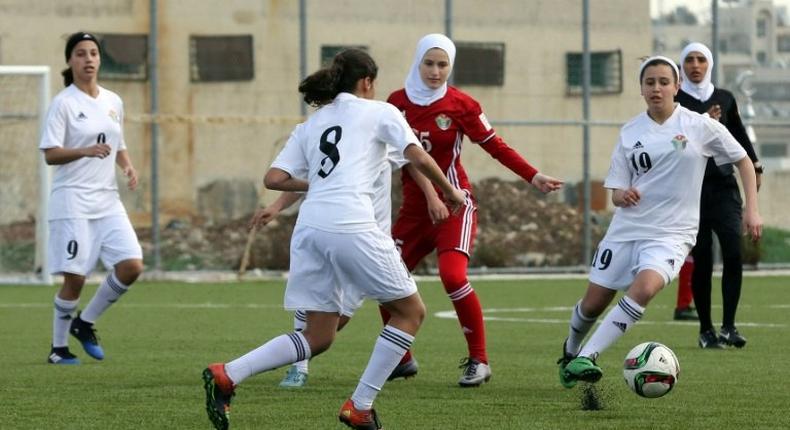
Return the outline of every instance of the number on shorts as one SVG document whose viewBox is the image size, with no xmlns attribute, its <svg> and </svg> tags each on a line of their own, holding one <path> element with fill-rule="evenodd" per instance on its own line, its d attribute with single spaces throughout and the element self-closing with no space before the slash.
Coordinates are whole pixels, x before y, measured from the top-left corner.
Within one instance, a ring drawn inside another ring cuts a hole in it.
<svg viewBox="0 0 790 430">
<path fill-rule="evenodd" d="M 66 249 L 69 256 L 67 259 L 70 260 L 74 259 L 77 255 L 78 251 L 78 243 L 74 240 L 70 240 L 67 245 L 67 249 Z"/>
<path fill-rule="evenodd" d="M 342 128 L 339 126 L 331 126 L 322 133 L 320 140 L 319 148 L 321 152 L 328 155 L 321 160 L 321 168 L 318 173 L 319 177 L 326 178 L 335 168 L 340 160 L 339 152 L 337 146 L 341 139 L 342 135 Z M 333 134 L 333 140 L 329 141 L 329 134 Z"/>
<path fill-rule="evenodd" d="M 611 250 L 607 248 L 603 250 L 600 255 L 600 260 L 598 257 L 598 250 L 596 250 L 594 257 L 593 255 L 592 267 L 601 270 L 606 270 L 610 265 L 612 260 L 613 254 Z"/>
</svg>

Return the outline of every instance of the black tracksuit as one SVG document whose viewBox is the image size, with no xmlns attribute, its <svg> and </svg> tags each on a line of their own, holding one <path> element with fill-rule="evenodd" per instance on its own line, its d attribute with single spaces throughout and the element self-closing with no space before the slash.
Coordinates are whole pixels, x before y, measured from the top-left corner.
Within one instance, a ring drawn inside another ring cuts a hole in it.
<svg viewBox="0 0 790 430">
<path fill-rule="evenodd" d="M 712 244 L 712 232 L 717 234 L 722 252 L 723 264 L 722 286 L 723 306 L 722 327 L 734 327 L 736 312 L 741 292 L 742 276 L 742 257 L 741 248 L 742 226 L 742 201 L 734 173 L 733 164 L 717 166 L 712 158 L 708 161 L 702 188 L 700 211 L 700 222 L 696 245 L 691 252 L 694 259 L 694 270 L 692 278 L 692 289 L 700 323 L 700 333 L 713 328 L 711 317 L 711 280 L 713 267 Z M 752 161 L 757 162 L 757 156 L 739 115 L 737 105 L 731 92 L 716 87 L 708 101 L 703 102 L 680 90 L 675 98 L 682 106 L 699 113 L 705 113 L 714 105 L 718 104 L 721 109 L 720 121 L 743 147 Z"/>
</svg>

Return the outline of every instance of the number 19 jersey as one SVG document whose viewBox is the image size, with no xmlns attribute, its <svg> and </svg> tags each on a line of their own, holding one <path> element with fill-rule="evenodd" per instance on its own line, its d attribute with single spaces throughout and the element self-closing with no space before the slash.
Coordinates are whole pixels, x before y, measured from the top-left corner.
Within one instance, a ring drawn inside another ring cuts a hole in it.
<svg viewBox="0 0 790 430">
<path fill-rule="evenodd" d="M 363 99 L 348 93 L 340 93 L 333 102 L 320 108 L 304 122 L 295 128 L 281 153 L 275 159 L 271 166 L 289 173 L 293 177 L 306 177 L 310 185 L 300 209 L 296 224 L 331 232 L 348 233 L 379 229 L 375 216 L 373 201 L 376 189 L 376 181 L 387 160 L 388 145 L 401 154 L 409 144 L 417 144 L 418 140 L 400 113 L 391 105 L 383 102 Z"/>
</svg>

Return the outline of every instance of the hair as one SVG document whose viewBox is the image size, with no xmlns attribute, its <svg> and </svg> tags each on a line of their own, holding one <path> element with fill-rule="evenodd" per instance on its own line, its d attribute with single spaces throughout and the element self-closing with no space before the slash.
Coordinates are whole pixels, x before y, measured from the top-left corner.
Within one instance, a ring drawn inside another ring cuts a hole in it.
<svg viewBox="0 0 790 430">
<path fill-rule="evenodd" d="M 639 81 L 641 84 L 646 68 L 659 65 L 664 65 L 668 66 L 672 69 L 675 82 L 679 82 L 678 69 L 677 65 L 673 62 L 668 61 L 663 58 L 653 58 L 642 65 L 640 70 Z"/>
<path fill-rule="evenodd" d="M 302 93 L 305 103 L 315 107 L 330 103 L 340 92 L 353 92 L 358 81 L 365 78 L 376 79 L 378 68 L 371 56 L 361 49 L 347 49 L 336 54 L 330 65 L 317 71 L 304 79 L 299 85 L 298 90 Z"/>
<path fill-rule="evenodd" d="M 65 47 L 65 59 L 67 63 L 71 57 L 72 52 L 78 43 L 85 41 L 91 41 L 95 43 L 100 54 L 101 52 L 101 45 L 98 40 L 93 34 L 80 31 L 72 34 L 68 37 Z M 69 67 L 60 72 L 64 80 L 64 86 L 67 87 L 74 82 L 73 70 Z"/>
</svg>

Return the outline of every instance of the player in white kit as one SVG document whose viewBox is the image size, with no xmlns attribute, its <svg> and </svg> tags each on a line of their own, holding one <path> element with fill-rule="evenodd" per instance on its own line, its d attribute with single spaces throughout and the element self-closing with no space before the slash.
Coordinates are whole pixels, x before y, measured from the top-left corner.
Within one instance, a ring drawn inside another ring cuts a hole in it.
<svg viewBox="0 0 790 430">
<path fill-rule="evenodd" d="M 372 355 L 355 391 L 340 409 L 339 419 L 353 429 L 375 429 L 382 428 L 371 405 L 387 379 L 411 344 L 425 314 L 425 309 L 414 282 L 402 262 L 392 239 L 378 228 L 373 208 L 374 184 L 386 160 L 387 147 L 396 148 L 414 166 L 440 187 L 455 209 L 464 204 L 465 194 L 451 185 L 433 160 L 422 148 L 402 115 L 392 105 L 372 100 L 377 67 L 368 53 L 351 48 L 337 55 L 330 66 L 307 77 L 299 86 L 306 102 L 320 107 L 306 122 L 296 127 L 282 152 L 276 158 L 263 181 L 267 188 L 283 191 L 306 192 L 291 241 L 290 272 L 284 299 L 286 310 L 307 310 L 306 330 L 279 336 L 241 357 L 227 363 L 211 364 L 203 373 L 208 417 L 218 430 L 228 428 L 227 416 L 236 386 L 250 376 L 309 358 L 328 349 L 334 339 L 340 316 L 354 310 L 358 297 L 376 300 L 394 315 L 378 337 Z M 308 180 L 298 179 L 306 171 Z"/>
<path fill-rule="evenodd" d="M 746 196 L 744 223 L 753 240 L 758 240 L 762 230 L 762 221 L 758 212 L 756 178 L 753 166 L 742 147 L 720 123 L 676 104 L 673 100 L 679 89 L 678 69 L 672 60 L 659 56 L 646 59 L 640 69 L 641 92 L 647 104 L 647 110 L 629 121 L 621 130 L 619 141 L 612 155 L 610 169 L 604 185 L 613 191 L 612 200 L 617 209 L 605 236 L 599 244 L 592 263 L 587 291 L 572 312 L 568 337 L 563 345 L 563 355 L 558 362 L 561 385 L 572 388 L 578 381 L 597 382 L 603 373 L 595 362 L 599 355 L 639 320 L 651 299 L 676 276 L 695 241 L 699 222 L 700 192 L 707 162 L 710 157 L 718 164 L 733 163 L 738 167 Z M 626 293 L 606 316 L 582 347 L 582 341 L 614 297 L 619 289 Z"/>
<path fill-rule="evenodd" d="M 137 174 L 128 155 L 123 136 L 123 103 L 118 95 L 98 85 L 97 78 L 100 66 L 100 48 L 97 39 L 89 33 L 79 32 L 71 35 L 66 44 L 65 55 L 69 67 L 63 72 L 65 87 L 53 100 L 48 111 L 45 128 L 39 147 L 43 151 L 47 164 L 55 166 L 48 214 L 50 238 L 48 253 L 50 273 L 64 275 L 64 284 L 54 298 L 53 333 L 52 346 L 48 362 L 55 364 L 79 364 L 79 359 L 70 352 L 68 346 L 69 331 L 79 340 L 87 354 L 98 360 L 104 359 L 104 351 L 98 343 L 93 325 L 100 316 L 128 290 L 143 270 L 142 251 L 119 195 L 115 173 L 116 164 L 128 179 L 128 187 L 133 190 L 137 187 Z M 91 273 L 100 258 L 110 272 L 86 307 L 75 317 L 86 276 Z"/>
</svg>

